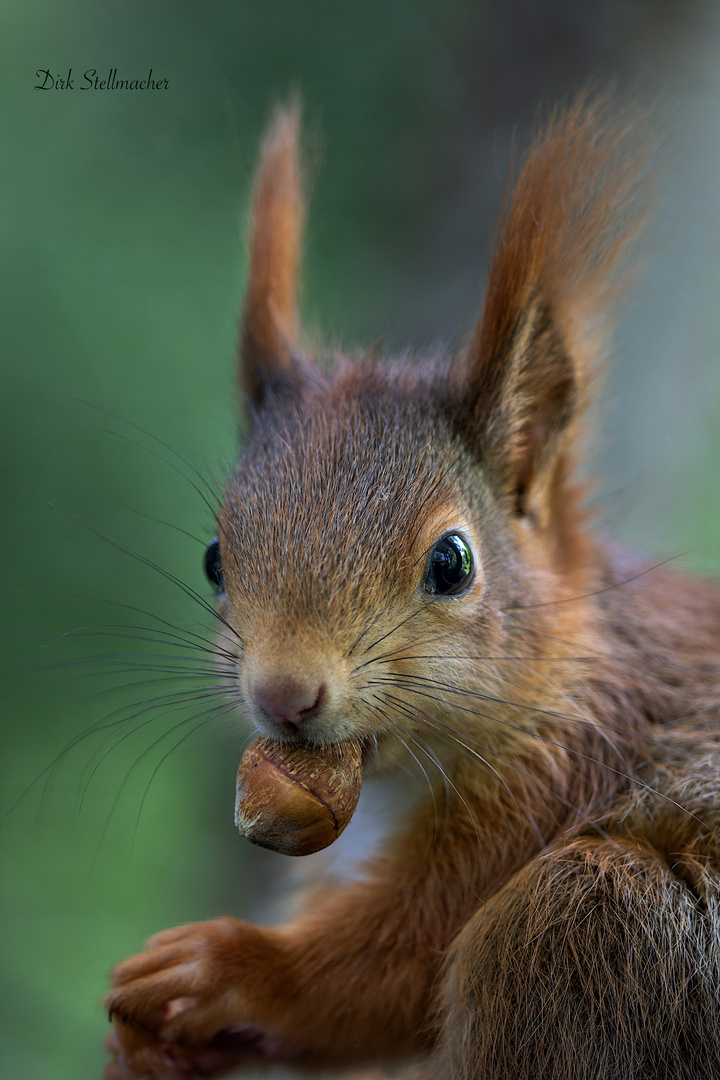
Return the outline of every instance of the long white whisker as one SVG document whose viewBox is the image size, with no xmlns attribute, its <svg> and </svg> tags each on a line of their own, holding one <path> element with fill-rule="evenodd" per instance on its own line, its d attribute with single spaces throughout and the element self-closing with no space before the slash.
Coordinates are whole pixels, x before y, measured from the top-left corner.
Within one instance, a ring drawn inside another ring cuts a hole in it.
<svg viewBox="0 0 720 1080">
<path fill-rule="evenodd" d="M 478 760 L 486 771 L 497 778 L 513 802 L 519 815 L 521 810 L 516 797 L 507 780 L 486 758 L 461 738 L 452 728 L 445 724 L 436 717 L 422 710 L 417 706 L 407 706 L 408 709 L 412 708 L 416 715 L 423 718 L 426 725 L 430 724 L 436 736 L 451 745 L 456 744 Z M 523 808 L 526 817 L 537 836 L 544 846 L 545 840 L 531 814 Z M 406 706 L 404 702 L 385 692 L 385 697 L 389 700 L 394 702 L 396 706 Z M 472 740 L 478 746 L 487 753 L 494 753 L 490 748 L 484 747 Z M 437 729 L 443 729 L 448 735 L 444 737 Z M 502 756 L 496 753 L 497 758 Z"/>
<path fill-rule="evenodd" d="M 642 789 L 655 794 L 684 813 L 704 827 L 708 827 L 705 822 L 681 804 L 654 787 L 643 782 L 634 774 L 625 772 L 616 768 L 604 761 L 587 754 L 576 748 L 568 746 L 537 731 L 514 724 L 509 721 L 454 703 L 453 707 L 469 714 L 479 716 L 528 735 L 574 756 L 592 765 L 597 765 L 620 778 L 626 780 Z M 443 699 L 405 683 L 401 687 L 414 694 L 444 703 Z"/>
<path fill-rule="evenodd" d="M 395 721 L 385 711 L 378 703 L 380 699 L 377 695 L 373 695 L 376 704 L 370 704 L 370 708 L 385 722 L 386 729 L 394 728 L 402 732 L 403 738 L 399 736 L 401 742 L 421 770 L 428 785 L 434 809 L 435 830 L 437 828 L 438 815 L 434 788 L 426 769 L 406 741 L 408 737 L 419 747 L 418 742 Z M 441 773 L 446 784 L 448 780 L 442 767 Z M 423 750 L 427 753 L 426 747 L 422 747 Z"/>
<path fill-rule="evenodd" d="M 452 781 L 447 772 L 438 760 L 431 755 L 428 749 L 420 744 L 399 725 L 397 721 L 393 721 L 404 734 L 415 742 L 434 762 L 439 769 L 445 783 L 447 793 L 447 784 L 451 789 L 464 807 L 475 832 L 478 843 L 483 859 L 487 867 L 487 862 L 475 816 L 463 795 Z M 396 711 L 402 711 L 395 704 Z M 436 822 L 437 820 L 437 808 L 436 810 Z M 410 717 L 412 720 L 412 713 Z"/>
</svg>

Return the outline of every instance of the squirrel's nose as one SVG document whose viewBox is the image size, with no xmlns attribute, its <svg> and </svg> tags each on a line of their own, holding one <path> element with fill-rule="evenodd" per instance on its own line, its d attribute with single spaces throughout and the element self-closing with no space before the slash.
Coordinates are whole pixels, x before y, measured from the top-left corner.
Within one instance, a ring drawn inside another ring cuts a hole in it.
<svg viewBox="0 0 720 1080">
<path fill-rule="evenodd" d="M 325 684 L 315 680 L 302 680 L 290 676 L 281 678 L 274 678 L 268 682 L 258 681 L 252 690 L 254 702 L 260 710 L 270 718 L 281 725 L 296 727 L 315 716 L 321 710 L 326 694 Z"/>
</svg>

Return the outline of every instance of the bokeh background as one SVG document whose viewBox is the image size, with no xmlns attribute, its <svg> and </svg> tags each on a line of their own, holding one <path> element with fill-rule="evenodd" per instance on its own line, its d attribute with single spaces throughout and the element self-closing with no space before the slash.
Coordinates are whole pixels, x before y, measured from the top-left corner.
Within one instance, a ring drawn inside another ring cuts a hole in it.
<svg viewBox="0 0 720 1080">
<path fill-rule="evenodd" d="M 595 498 L 603 525 L 650 554 L 709 572 L 720 570 L 720 369 L 720 12 L 717 0 L 619 0 L 582 4 L 565 0 L 215 0 L 3 0 L 0 5 L 1 475 L 2 759 L 0 924 L 3 940 L 0 1073 L 21 1079 L 99 1077 L 105 1024 L 99 1002 L 110 966 L 161 927 L 228 911 L 266 917 L 263 884 L 273 873 L 273 857 L 252 856 L 232 829 L 234 774 L 245 736 L 228 717 L 211 719 L 204 697 L 185 710 L 164 692 L 182 682 L 180 643 L 157 631 L 207 634 L 212 621 L 172 578 L 208 597 L 200 562 L 213 525 L 195 469 L 216 489 L 236 446 L 234 343 L 245 270 L 244 221 L 258 140 L 275 102 L 297 91 L 304 101 L 312 190 L 303 309 L 307 327 L 331 344 L 422 345 L 466 332 L 479 306 L 487 248 L 513 132 L 522 148 L 540 104 L 568 98 L 588 79 L 617 81 L 619 95 L 655 104 L 672 148 L 663 173 L 661 207 L 645 246 L 646 268 L 616 339 L 617 360 L 594 438 L 603 482 Z M 79 91 L 84 71 L 166 79 L 164 91 Z M 38 69 L 64 76 L 71 67 L 75 90 L 36 91 Z"/>
</svg>

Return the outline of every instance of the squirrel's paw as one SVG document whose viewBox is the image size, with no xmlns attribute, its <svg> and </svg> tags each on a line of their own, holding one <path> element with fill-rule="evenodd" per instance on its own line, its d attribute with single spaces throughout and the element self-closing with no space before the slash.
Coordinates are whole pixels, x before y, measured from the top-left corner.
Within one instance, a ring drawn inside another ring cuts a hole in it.
<svg viewBox="0 0 720 1080">
<path fill-rule="evenodd" d="M 266 931 L 231 918 L 222 918 L 203 923 L 191 924 L 159 933 L 148 941 L 146 951 L 119 964 L 112 973 L 113 988 L 104 1000 L 110 1019 L 114 1022 L 117 1047 L 109 1046 L 115 1057 L 106 1072 L 106 1080 L 137 1076 L 161 1077 L 165 1080 L 209 1075 L 250 1057 L 286 1057 L 290 1050 L 253 1020 L 257 1004 L 247 987 L 259 984 L 254 975 L 258 968 L 271 977 L 273 950 Z"/>
</svg>

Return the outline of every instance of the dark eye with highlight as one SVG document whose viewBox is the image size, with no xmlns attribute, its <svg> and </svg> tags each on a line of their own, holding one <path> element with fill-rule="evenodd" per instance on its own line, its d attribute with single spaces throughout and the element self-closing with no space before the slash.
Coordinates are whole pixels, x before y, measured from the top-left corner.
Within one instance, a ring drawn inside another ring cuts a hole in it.
<svg viewBox="0 0 720 1080">
<path fill-rule="evenodd" d="M 459 594 L 470 585 L 474 577 L 474 562 L 472 550 L 466 540 L 459 534 L 450 533 L 440 539 L 430 553 L 427 569 L 422 588 L 429 594 L 448 596 Z"/>
<path fill-rule="evenodd" d="M 203 565 L 206 576 L 216 592 L 221 594 L 224 590 L 221 558 L 218 538 L 216 537 L 210 543 L 205 552 Z"/>
</svg>

